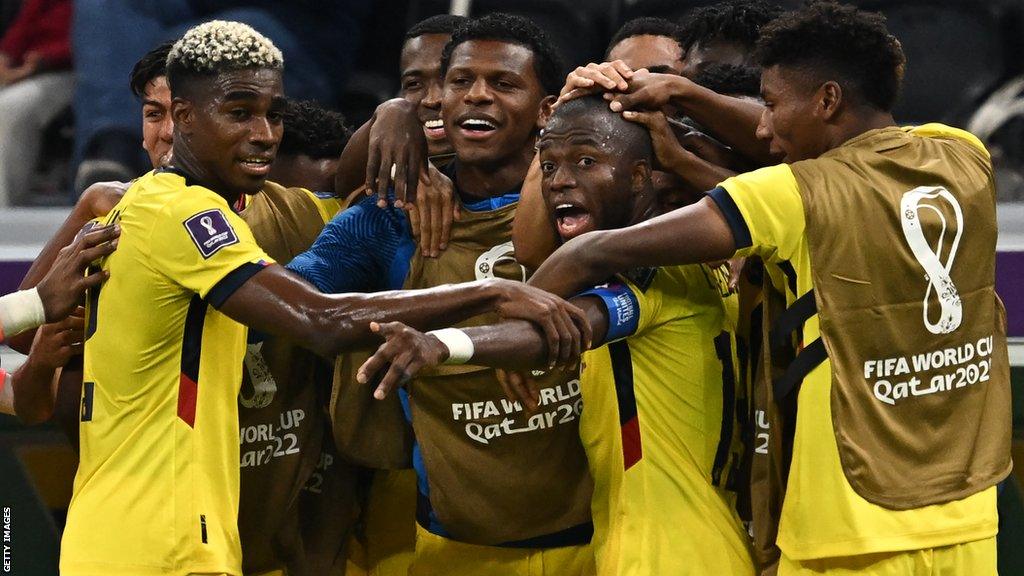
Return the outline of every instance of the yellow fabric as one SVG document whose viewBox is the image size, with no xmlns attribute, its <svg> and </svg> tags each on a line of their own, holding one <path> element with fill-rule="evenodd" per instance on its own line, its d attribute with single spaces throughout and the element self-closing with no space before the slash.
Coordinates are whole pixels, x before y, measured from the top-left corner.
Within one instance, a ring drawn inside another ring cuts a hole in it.
<svg viewBox="0 0 1024 576">
<path fill-rule="evenodd" d="M 734 496 L 712 484 L 712 470 L 720 436 L 723 414 L 723 364 L 716 352 L 714 339 L 735 325 L 735 311 L 727 318 L 720 289 L 711 271 L 702 265 L 659 269 L 646 292 L 628 284 L 638 301 L 640 314 L 637 331 L 624 340 L 629 349 L 641 447 L 641 458 L 626 470 L 617 387 L 609 345 L 584 354 L 581 385 L 584 405 L 579 428 L 595 483 L 592 511 L 595 530 L 593 545 L 600 575 L 695 574 L 754 574 L 754 570 L 746 542 L 746 536 L 733 507 Z M 628 416 L 632 408 L 623 405 L 621 412 Z"/>
<path fill-rule="evenodd" d="M 363 521 L 365 526 L 365 542 L 360 542 L 353 552 L 358 550 L 365 558 L 366 573 L 371 576 L 406 576 L 413 558 L 416 535 L 415 525 L 416 493 L 416 475 L 413 469 L 379 470 L 375 473 Z"/>
<path fill-rule="evenodd" d="M 902 511 L 889 510 L 864 500 L 851 488 L 842 471 L 832 425 L 831 386 L 831 365 L 827 360 L 806 377 L 798 395 L 798 411 L 791 469 L 780 524 L 778 543 L 783 553 L 792 559 L 807 559 L 933 548 L 993 537 L 997 531 L 996 494 L 994 487 L 959 501 Z M 736 204 L 751 233 L 753 246 L 739 251 L 740 255 L 757 254 L 770 264 L 788 260 L 797 272 L 797 295 L 787 293 L 788 303 L 812 289 L 804 211 L 799 190 L 791 169 L 786 164 L 762 169 L 726 180 L 722 185 Z M 963 132 L 932 124 L 920 130 L 910 129 L 911 134 L 929 137 L 959 138 Z M 819 336 L 818 317 L 814 316 L 804 325 L 803 342 L 811 342 Z"/>
<path fill-rule="evenodd" d="M 166 172 L 149 174 L 137 180 L 106 220 L 118 220 L 123 230 L 117 251 L 102 264 L 112 274 L 86 312 L 97 328 L 85 344 L 83 401 L 86 388 L 93 386 L 90 420 L 80 422 L 80 462 L 62 542 L 61 573 L 65 575 L 149 575 L 241 572 L 237 516 L 239 490 L 237 397 L 247 334 L 245 327 L 206 305 L 200 337 L 189 342 L 200 343 L 193 427 L 178 414 L 182 383 L 184 338 L 190 325 L 198 336 L 198 323 L 185 321 L 190 307 L 200 311 L 205 304 L 195 296 L 205 297 L 225 276 L 246 264 L 270 260 L 255 242 L 246 224 L 233 214 L 225 200 L 208 189 L 186 185 L 182 177 Z M 204 257 L 183 223 L 194 214 L 217 209 L 239 240 Z M 201 517 L 205 519 L 207 543 L 201 542 Z"/>
<path fill-rule="evenodd" d="M 777 576 L 995 576 L 997 572 L 997 549 L 995 536 L 987 539 L 944 547 L 893 553 L 879 553 L 860 556 L 839 558 L 827 558 L 803 561 L 794 560 L 782 555 Z"/>
<path fill-rule="evenodd" d="M 473 545 L 447 539 L 429 532 L 418 525 L 416 529 L 416 554 L 408 574 L 412 576 L 587 576 L 594 574 L 593 556 L 589 545 L 572 546 L 546 549 L 512 548 Z"/>
<path fill-rule="evenodd" d="M 323 196 L 303 188 L 301 189 L 310 197 L 321 216 L 325 224 L 329 222 L 336 215 L 341 211 L 343 199 L 332 196 Z"/>
</svg>

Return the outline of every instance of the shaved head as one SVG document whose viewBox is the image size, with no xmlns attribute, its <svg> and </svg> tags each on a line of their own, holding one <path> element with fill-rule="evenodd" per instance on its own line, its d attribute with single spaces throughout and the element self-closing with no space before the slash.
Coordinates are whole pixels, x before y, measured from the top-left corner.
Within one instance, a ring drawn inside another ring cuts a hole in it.
<svg viewBox="0 0 1024 576">
<path fill-rule="evenodd" d="M 597 137 L 601 146 L 608 146 L 631 161 L 640 160 L 651 162 L 653 153 L 650 135 L 646 128 L 636 123 L 627 121 L 618 113 L 611 111 L 606 101 L 599 94 L 570 100 L 558 106 L 549 119 L 540 139 L 542 141 L 549 136 L 577 130 L 585 131 Z"/>
</svg>

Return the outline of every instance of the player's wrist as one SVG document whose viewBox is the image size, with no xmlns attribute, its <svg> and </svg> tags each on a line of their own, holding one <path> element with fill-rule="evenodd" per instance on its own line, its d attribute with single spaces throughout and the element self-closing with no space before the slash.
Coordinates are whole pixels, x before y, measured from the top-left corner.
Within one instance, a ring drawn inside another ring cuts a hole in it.
<svg viewBox="0 0 1024 576">
<path fill-rule="evenodd" d="M 0 298 L 0 334 L 8 338 L 17 334 L 38 327 L 46 322 L 46 311 L 38 287 L 29 289 L 18 291 Z"/>
<path fill-rule="evenodd" d="M 455 328 L 444 329 L 427 332 L 427 335 L 433 337 L 439 341 L 447 352 L 447 357 L 443 359 L 443 364 L 464 364 L 473 358 L 475 349 L 472 339 L 462 330 Z M 445 356 L 444 352 L 441 356 Z"/>
</svg>

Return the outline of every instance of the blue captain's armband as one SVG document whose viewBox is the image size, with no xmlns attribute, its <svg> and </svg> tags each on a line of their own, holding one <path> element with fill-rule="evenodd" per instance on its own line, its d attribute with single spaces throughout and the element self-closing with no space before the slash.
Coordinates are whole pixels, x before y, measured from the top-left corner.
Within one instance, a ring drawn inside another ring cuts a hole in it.
<svg viewBox="0 0 1024 576">
<path fill-rule="evenodd" d="M 605 342 L 613 342 L 630 336 L 636 333 L 639 325 L 640 311 L 638 299 L 630 287 L 624 284 L 618 283 L 612 283 L 594 288 L 580 294 L 580 296 L 590 295 L 599 297 L 607 308 L 609 323 Z"/>
</svg>

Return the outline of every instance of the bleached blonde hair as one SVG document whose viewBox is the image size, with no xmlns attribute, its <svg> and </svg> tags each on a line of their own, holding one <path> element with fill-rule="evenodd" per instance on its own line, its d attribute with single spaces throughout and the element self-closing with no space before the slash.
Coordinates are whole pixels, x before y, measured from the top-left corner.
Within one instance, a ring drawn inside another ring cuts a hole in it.
<svg viewBox="0 0 1024 576">
<path fill-rule="evenodd" d="M 274 45 L 272 41 L 246 24 L 232 21 L 215 20 L 200 24 L 188 30 L 183 37 L 174 43 L 168 55 L 167 64 L 168 69 L 174 67 L 201 74 L 215 73 L 248 68 L 256 68 L 283 69 L 283 53 Z"/>
</svg>

